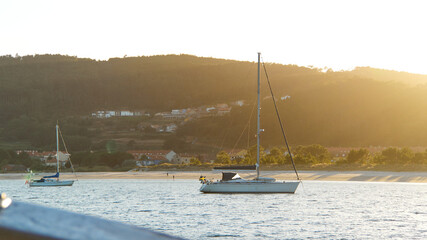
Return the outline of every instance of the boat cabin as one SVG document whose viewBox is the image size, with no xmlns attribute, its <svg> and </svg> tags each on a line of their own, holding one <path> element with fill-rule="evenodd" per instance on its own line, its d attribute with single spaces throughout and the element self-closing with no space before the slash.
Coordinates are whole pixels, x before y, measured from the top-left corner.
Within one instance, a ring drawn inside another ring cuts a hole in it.
<svg viewBox="0 0 427 240">
<path fill-rule="evenodd" d="M 221 181 L 228 181 L 232 180 L 241 179 L 241 178 L 238 173 L 232 172 L 222 172 L 222 177 Z"/>
</svg>

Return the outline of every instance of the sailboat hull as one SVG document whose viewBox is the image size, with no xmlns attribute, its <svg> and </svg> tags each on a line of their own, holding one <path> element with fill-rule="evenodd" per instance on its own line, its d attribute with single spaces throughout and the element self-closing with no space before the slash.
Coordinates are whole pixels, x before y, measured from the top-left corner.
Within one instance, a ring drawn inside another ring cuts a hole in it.
<svg viewBox="0 0 427 240">
<path fill-rule="evenodd" d="M 295 193 L 296 190 L 300 182 L 269 182 L 249 181 L 246 182 L 217 182 L 202 184 L 200 191 L 204 193 Z"/>
<path fill-rule="evenodd" d="M 47 187 L 64 186 L 72 186 L 74 182 L 74 180 L 65 180 L 63 181 L 54 181 L 36 182 L 30 182 L 29 185 L 31 187 Z"/>
</svg>

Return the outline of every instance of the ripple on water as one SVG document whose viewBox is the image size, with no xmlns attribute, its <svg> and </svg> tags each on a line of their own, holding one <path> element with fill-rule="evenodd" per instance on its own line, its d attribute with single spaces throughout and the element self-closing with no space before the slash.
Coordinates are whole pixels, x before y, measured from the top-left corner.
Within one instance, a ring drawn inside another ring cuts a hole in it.
<svg viewBox="0 0 427 240">
<path fill-rule="evenodd" d="M 124 222 L 189 239 L 310 239 L 385 239 L 390 238 L 413 239 L 426 239 L 427 225 L 425 197 L 427 193 L 427 184 L 377 183 L 351 182 L 304 182 L 304 191 L 298 190 L 296 194 L 275 195 L 261 194 L 224 195 L 218 194 L 201 194 L 198 190 L 200 186 L 198 182 L 193 180 L 171 182 L 158 180 L 81 180 L 75 186 L 68 188 L 27 188 L 22 185 L 22 181 L 12 180 L 4 180 L 0 183 L 2 190 L 18 200 L 39 204 Z M 400 201 L 405 198 L 409 201 Z M 110 193 L 114 188 L 114 194 Z"/>
<path fill-rule="evenodd" d="M 206 237 L 211 238 L 237 238 L 241 237 L 240 235 L 224 234 L 210 234 L 206 235 Z"/>
<path fill-rule="evenodd" d="M 134 212 L 153 212 L 153 210 L 137 210 Z"/>
</svg>

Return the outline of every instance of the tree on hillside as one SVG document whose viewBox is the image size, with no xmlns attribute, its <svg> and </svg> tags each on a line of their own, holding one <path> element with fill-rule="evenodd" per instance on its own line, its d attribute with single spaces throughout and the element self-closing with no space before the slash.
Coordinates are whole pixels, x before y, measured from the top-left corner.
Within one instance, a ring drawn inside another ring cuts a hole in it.
<svg viewBox="0 0 427 240">
<path fill-rule="evenodd" d="M 201 165 L 201 163 L 199 159 L 194 157 L 193 156 L 190 160 L 190 165 Z"/>
<path fill-rule="evenodd" d="M 410 149 L 406 147 L 402 148 L 390 147 L 381 152 L 381 153 L 376 155 L 374 159 L 375 164 L 394 165 L 404 165 L 412 163 L 416 163 L 418 160 L 416 159 L 420 159 L 420 161 L 424 157 L 423 154 L 414 154 L 414 152 Z"/>
<path fill-rule="evenodd" d="M 316 144 L 315 145 L 301 146 L 296 147 L 294 151 L 295 157 L 295 161 L 298 163 L 313 164 L 322 163 L 326 163 L 330 162 L 330 155 L 327 149 L 323 146 Z"/>
<path fill-rule="evenodd" d="M 423 152 L 419 152 L 415 153 L 413 161 L 416 164 L 427 164 L 427 149 Z"/>
<path fill-rule="evenodd" d="M 404 147 L 400 149 L 399 154 L 399 162 L 402 164 L 408 164 L 412 162 L 414 160 L 415 156 L 414 152 L 409 148 L 408 147 Z"/>
<path fill-rule="evenodd" d="M 229 154 L 227 152 L 223 151 L 219 152 L 216 156 L 215 163 L 224 164 L 231 164 L 231 160 Z"/>
<path fill-rule="evenodd" d="M 364 163 L 366 162 L 369 155 L 369 151 L 366 149 L 361 149 L 357 150 L 351 149 L 353 150 L 350 150 L 349 154 L 348 154 L 346 159 L 348 163 Z"/>
<path fill-rule="evenodd" d="M 248 165 L 256 164 L 257 160 L 257 145 L 252 145 L 248 150 L 244 158 L 245 165 L 246 164 L 250 164 Z M 264 149 L 261 145 L 260 148 L 260 162 L 266 161 L 264 160 L 266 153 L 265 155 Z"/>
<path fill-rule="evenodd" d="M 383 163 L 388 164 L 396 164 L 398 163 L 399 149 L 394 147 L 391 147 L 386 149 L 381 152 L 381 158 Z"/>
<path fill-rule="evenodd" d="M 262 163 L 265 164 L 284 164 L 285 162 L 285 158 L 284 154 L 280 148 L 276 147 L 275 147 L 271 149 L 269 154 L 268 154 L 263 158 L 261 159 L 263 160 Z"/>
</svg>

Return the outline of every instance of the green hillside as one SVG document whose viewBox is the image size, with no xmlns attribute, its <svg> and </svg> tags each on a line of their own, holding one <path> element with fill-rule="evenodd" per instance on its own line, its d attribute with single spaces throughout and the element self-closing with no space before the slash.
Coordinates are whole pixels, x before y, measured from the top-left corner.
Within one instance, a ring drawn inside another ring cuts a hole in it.
<svg viewBox="0 0 427 240">
<path fill-rule="evenodd" d="M 20 57 L 0 56 L 0 120 L 1 140 L 9 144 L 27 142 L 34 147 L 45 147 L 53 144 L 51 129 L 57 119 L 64 122 L 63 129 L 80 150 L 93 149 L 104 140 L 99 136 L 106 136 L 108 130 L 118 128 L 113 121 L 107 122 L 82 118 L 98 110 L 124 109 L 129 110 L 145 110 L 151 113 L 244 100 L 248 104 L 242 107 L 233 107 L 232 114 L 222 117 L 196 119 L 179 126 L 178 133 L 162 138 L 168 143 L 182 143 L 188 136 L 198 140 L 195 144 L 228 147 L 238 146 L 242 147 L 252 143 L 255 126 L 254 115 L 249 127 L 253 132 L 243 132 L 251 115 L 256 96 L 256 63 L 182 55 L 118 58 L 102 61 L 57 55 L 38 55 Z M 327 146 L 367 146 L 372 145 L 391 146 L 427 146 L 427 91 L 427 76 L 367 68 L 357 68 L 353 71 L 324 72 L 320 69 L 267 63 L 266 67 L 278 102 L 279 109 L 292 145 L 321 144 Z M 262 94 L 262 126 L 265 130 L 262 136 L 264 146 L 280 145 L 282 141 L 271 99 L 263 75 Z M 138 121 L 129 123 L 119 131 L 125 132 L 133 128 L 137 129 Z M 135 140 L 148 139 L 147 134 L 143 132 L 131 134 Z M 283 101 L 279 98 L 287 95 L 292 97 Z M 147 125 L 151 119 L 140 119 Z"/>
</svg>

